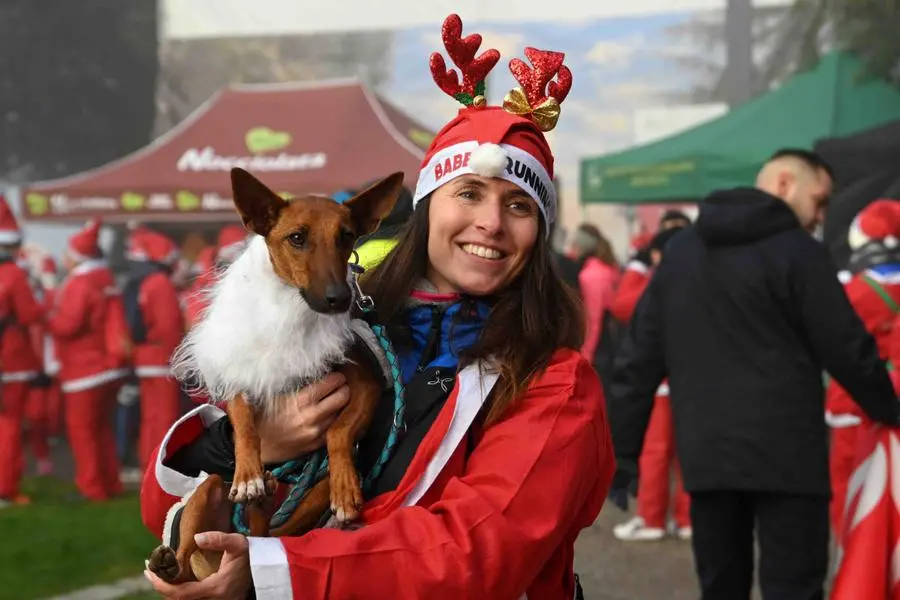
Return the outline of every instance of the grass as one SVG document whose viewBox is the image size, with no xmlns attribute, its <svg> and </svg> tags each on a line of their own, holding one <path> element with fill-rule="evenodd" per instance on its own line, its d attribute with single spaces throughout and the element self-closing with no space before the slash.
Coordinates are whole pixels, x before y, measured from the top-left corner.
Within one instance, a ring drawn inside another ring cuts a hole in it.
<svg viewBox="0 0 900 600">
<path fill-rule="evenodd" d="M 144 528 L 140 517 L 138 495 L 133 493 L 103 504 L 74 502 L 66 498 L 76 490 L 72 485 L 54 479 L 27 479 L 22 490 L 32 498 L 33 505 L 0 510 L 0 600 L 35 600 L 126 577 L 140 575 L 144 566 L 144 560 L 158 543 Z"/>
<path fill-rule="evenodd" d="M 158 600 L 162 597 L 155 592 L 139 592 L 141 593 L 132 594 L 121 598 L 120 600 Z"/>
</svg>

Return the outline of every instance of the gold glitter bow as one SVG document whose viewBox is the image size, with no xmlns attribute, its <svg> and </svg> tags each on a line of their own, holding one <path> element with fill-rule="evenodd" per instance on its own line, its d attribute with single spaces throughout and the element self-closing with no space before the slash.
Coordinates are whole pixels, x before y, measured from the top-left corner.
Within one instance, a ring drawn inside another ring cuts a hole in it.
<svg viewBox="0 0 900 600">
<path fill-rule="evenodd" d="M 506 94 L 503 104 L 503 109 L 510 113 L 522 116 L 526 116 L 535 122 L 542 131 L 547 132 L 553 129 L 556 125 L 560 115 L 560 104 L 555 98 L 549 97 L 536 107 L 532 108 L 522 87 L 516 87 Z"/>
</svg>

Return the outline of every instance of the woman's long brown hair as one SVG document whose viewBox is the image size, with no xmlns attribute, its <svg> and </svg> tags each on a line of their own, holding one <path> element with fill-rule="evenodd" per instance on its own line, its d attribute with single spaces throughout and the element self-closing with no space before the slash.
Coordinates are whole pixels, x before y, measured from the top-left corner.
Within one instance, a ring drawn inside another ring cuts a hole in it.
<svg viewBox="0 0 900 600">
<path fill-rule="evenodd" d="M 584 335 L 584 317 L 580 299 L 564 282 L 560 275 L 541 221 L 536 243 L 522 271 L 512 284 L 492 297 L 492 307 L 478 340 L 461 358 L 461 367 L 479 359 L 492 359 L 501 375 L 492 393 L 490 407 L 485 422 L 487 426 L 501 419 L 534 378 L 546 369 L 554 352 L 560 348 L 580 349 Z M 400 233 L 398 243 L 381 264 L 362 278 L 362 288 L 374 299 L 379 318 L 396 342 L 407 338 L 404 313 L 409 295 L 415 284 L 425 276 L 427 267 L 427 254 L 429 198 L 424 198 Z"/>
</svg>

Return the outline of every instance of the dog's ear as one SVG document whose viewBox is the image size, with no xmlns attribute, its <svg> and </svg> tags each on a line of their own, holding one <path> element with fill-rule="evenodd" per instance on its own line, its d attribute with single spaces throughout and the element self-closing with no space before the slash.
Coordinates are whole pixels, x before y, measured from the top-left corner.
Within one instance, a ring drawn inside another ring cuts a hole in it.
<svg viewBox="0 0 900 600">
<path fill-rule="evenodd" d="M 249 230 L 264 237 L 269 233 L 274 226 L 282 209 L 286 207 L 288 203 L 248 172 L 239 168 L 232 168 L 231 173 L 231 179 L 234 203 L 244 225 Z"/>
<path fill-rule="evenodd" d="M 344 203 L 350 210 L 357 229 L 357 236 L 362 236 L 374 232 L 378 227 L 381 221 L 391 212 L 399 197 L 401 190 L 404 176 L 403 172 L 397 172 L 377 182 Z"/>
</svg>

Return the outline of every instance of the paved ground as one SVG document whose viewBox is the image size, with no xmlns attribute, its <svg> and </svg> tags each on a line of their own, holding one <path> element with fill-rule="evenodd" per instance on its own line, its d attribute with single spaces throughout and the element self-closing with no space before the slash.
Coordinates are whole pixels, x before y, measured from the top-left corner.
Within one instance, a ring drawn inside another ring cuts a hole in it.
<svg viewBox="0 0 900 600">
<path fill-rule="evenodd" d="M 629 517 L 614 506 L 607 504 L 593 527 L 583 532 L 578 540 L 576 554 L 576 570 L 580 576 L 587 600 L 695 600 L 699 597 L 690 547 L 690 543 L 671 538 L 660 542 L 623 543 L 615 539 L 611 528 Z"/>
</svg>

